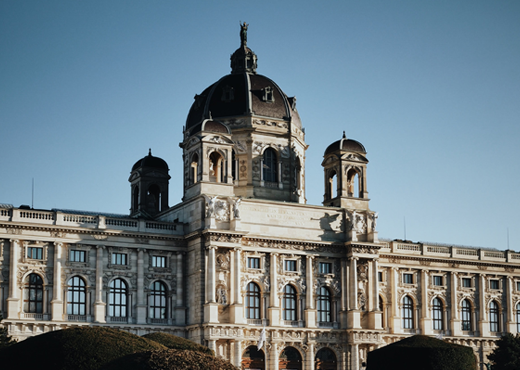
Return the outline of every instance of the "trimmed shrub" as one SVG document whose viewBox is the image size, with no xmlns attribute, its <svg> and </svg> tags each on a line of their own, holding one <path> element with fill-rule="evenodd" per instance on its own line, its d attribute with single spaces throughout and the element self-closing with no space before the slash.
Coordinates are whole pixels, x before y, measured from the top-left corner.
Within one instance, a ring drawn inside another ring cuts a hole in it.
<svg viewBox="0 0 520 370">
<path fill-rule="evenodd" d="M 214 351 L 206 347 L 184 338 L 162 332 L 158 332 L 144 335 L 143 338 L 149 339 L 159 343 L 170 349 L 184 350 L 188 350 L 195 351 L 203 353 L 214 356 Z"/>
<path fill-rule="evenodd" d="M 150 350 L 165 349 L 161 344 L 126 332 L 114 329 L 101 327 L 80 327 L 50 332 L 32 337 L 11 346 L 0 352 L 0 364 L 7 369 L 13 368 L 18 370 L 39 368 L 44 364 L 46 368 L 57 370 L 67 370 L 71 369 L 82 370 L 95 370 L 112 361 L 128 354 Z"/>
<path fill-rule="evenodd" d="M 229 362 L 204 353 L 194 351 L 184 350 L 167 349 L 163 350 L 148 351 L 139 353 L 131 354 L 116 360 L 106 365 L 102 370 L 180 370 L 190 369 L 191 370 L 239 370 Z"/>
<path fill-rule="evenodd" d="M 422 335 L 416 335 L 368 353 L 367 364 L 367 370 L 414 370 L 418 369 L 425 370 L 476 370 L 476 359 L 472 349 L 470 347 L 448 343 L 441 340 Z"/>
</svg>

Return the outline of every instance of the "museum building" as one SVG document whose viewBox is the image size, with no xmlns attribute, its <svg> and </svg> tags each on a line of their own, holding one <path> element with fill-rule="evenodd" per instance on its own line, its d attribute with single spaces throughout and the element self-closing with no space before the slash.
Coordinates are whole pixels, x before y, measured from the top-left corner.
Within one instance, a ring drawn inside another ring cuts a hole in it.
<svg viewBox="0 0 520 370">
<path fill-rule="evenodd" d="M 165 161 L 149 153 L 133 165 L 130 175 L 130 214 L 123 215 L 54 209 L 46 211 L 0 203 L 0 311 L 10 335 L 20 340 L 49 331 L 84 325 L 111 326 L 140 335 L 160 331 L 184 337 L 212 348 L 217 355 L 244 369 L 362 370 L 369 351 L 415 334 L 441 336 L 448 341 L 473 347 L 481 368 L 503 332 L 520 332 L 520 252 L 378 239 L 377 227 L 378 214 L 370 209 L 367 188 L 367 151 L 361 143 L 344 135 L 324 149 L 323 163 L 324 197 L 322 206 L 305 204 L 305 134 L 294 97 L 288 97 L 273 80 L 257 73 L 257 56 L 247 45 L 247 24 L 240 29 L 240 47 L 231 55 L 231 72 L 196 96 L 183 129 L 182 151 L 184 188 L 182 202 L 170 207 L 168 202 L 169 168 Z M 261 331 L 265 330 L 265 343 L 257 350 Z"/>
</svg>

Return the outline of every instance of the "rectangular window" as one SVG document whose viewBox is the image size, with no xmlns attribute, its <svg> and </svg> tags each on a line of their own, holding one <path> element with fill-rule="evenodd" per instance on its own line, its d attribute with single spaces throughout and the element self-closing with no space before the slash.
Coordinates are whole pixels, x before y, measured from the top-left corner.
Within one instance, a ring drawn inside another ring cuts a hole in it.
<svg viewBox="0 0 520 370">
<path fill-rule="evenodd" d="M 499 280 L 490 280 L 490 289 L 497 290 L 499 289 Z"/>
<path fill-rule="evenodd" d="M 166 268 L 166 257 L 162 256 L 152 256 L 152 267 L 155 267 Z"/>
<path fill-rule="evenodd" d="M 331 263 L 320 262 L 319 265 L 319 272 L 322 274 L 329 274 L 332 272 Z"/>
<path fill-rule="evenodd" d="M 520 281 L 517 281 L 516 284 L 516 290 L 519 291 L 520 291 Z"/>
<path fill-rule="evenodd" d="M 69 258 L 70 262 L 85 262 L 86 260 L 86 253 L 85 251 L 75 250 L 70 250 L 69 253 Z"/>
<path fill-rule="evenodd" d="M 443 277 L 441 276 L 434 276 L 433 279 L 433 285 L 438 286 L 443 286 Z"/>
<path fill-rule="evenodd" d="M 472 286 L 472 279 L 470 278 L 462 278 L 462 287 L 467 288 L 471 288 Z"/>
<path fill-rule="evenodd" d="M 113 253 L 112 256 L 111 263 L 115 265 L 127 265 L 127 254 L 121 253 Z"/>
<path fill-rule="evenodd" d="M 295 260 L 285 260 L 285 271 L 297 271 L 297 265 Z"/>
<path fill-rule="evenodd" d="M 403 283 L 406 284 L 413 284 L 413 274 L 412 274 L 407 273 L 403 274 Z"/>
<path fill-rule="evenodd" d="M 378 280 L 379 282 L 383 282 L 383 274 L 380 270 L 380 272 L 378 272 Z"/>
<path fill-rule="evenodd" d="M 43 259 L 43 248 L 37 247 L 28 247 L 27 250 L 27 258 L 35 259 L 39 259 L 39 260 Z"/>
<path fill-rule="evenodd" d="M 248 260 L 248 268 L 256 269 L 260 269 L 260 258 L 256 257 L 249 257 Z"/>
</svg>

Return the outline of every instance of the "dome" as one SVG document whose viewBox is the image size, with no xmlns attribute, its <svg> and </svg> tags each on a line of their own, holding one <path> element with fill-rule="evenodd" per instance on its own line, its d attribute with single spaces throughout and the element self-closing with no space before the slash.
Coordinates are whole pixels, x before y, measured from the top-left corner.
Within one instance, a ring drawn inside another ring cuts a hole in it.
<svg viewBox="0 0 520 370">
<path fill-rule="evenodd" d="M 335 142 L 328 146 L 326 150 L 324 155 L 330 154 L 336 151 L 345 151 L 359 153 L 366 154 L 365 147 L 359 142 L 355 140 L 346 138 L 345 132 L 343 132 L 343 138 Z"/>
<path fill-rule="evenodd" d="M 243 24 L 241 31 L 241 46 L 231 55 L 231 74 L 225 76 L 204 90 L 201 94 L 195 95 L 195 100 L 190 109 L 186 123 L 186 128 L 191 136 L 195 132 L 194 128 L 199 125 L 206 119 L 216 120 L 225 118 L 227 120 L 248 115 L 259 116 L 263 119 L 289 120 L 301 130 L 301 122 L 296 107 L 296 98 L 287 96 L 274 81 L 256 72 L 256 64 L 257 58 L 253 51 L 247 46 L 247 25 Z"/>
<path fill-rule="evenodd" d="M 138 161 L 133 165 L 132 170 L 133 171 L 141 167 L 145 167 L 159 169 L 168 171 L 169 169 L 167 163 L 162 159 L 161 158 L 152 156 L 150 148 L 149 153 L 149 154 Z"/>
</svg>

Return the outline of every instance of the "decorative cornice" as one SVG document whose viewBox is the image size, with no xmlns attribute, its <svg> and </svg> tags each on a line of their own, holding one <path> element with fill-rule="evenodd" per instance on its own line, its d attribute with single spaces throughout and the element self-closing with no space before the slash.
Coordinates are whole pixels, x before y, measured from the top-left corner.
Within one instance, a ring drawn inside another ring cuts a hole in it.
<svg viewBox="0 0 520 370">
<path fill-rule="evenodd" d="M 390 260 L 407 260 L 416 261 L 423 265 L 427 263 L 437 263 L 446 264 L 453 268 L 457 268 L 461 265 L 465 265 L 476 266 L 480 269 L 486 269 L 490 267 L 494 267 L 504 269 L 510 272 L 514 272 L 515 269 L 520 269 L 520 266 L 513 266 L 504 264 L 490 263 L 482 261 L 466 260 L 439 259 L 422 257 L 414 256 L 387 254 L 383 254 L 385 255 L 380 255 L 380 258 L 386 258 Z"/>
</svg>

